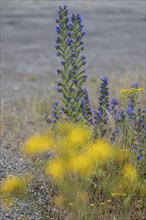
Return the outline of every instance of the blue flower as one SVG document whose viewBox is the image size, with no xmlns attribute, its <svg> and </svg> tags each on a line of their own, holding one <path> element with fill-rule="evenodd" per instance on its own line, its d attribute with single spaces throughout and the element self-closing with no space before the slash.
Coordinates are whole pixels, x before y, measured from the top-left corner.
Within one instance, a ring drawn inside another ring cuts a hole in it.
<svg viewBox="0 0 146 220">
<path fill-rule="evenodd" d="M 59 45 L 55 45 L 55 47 L 58 51 L 59 48 Z"/>
<path fill-rule="evenodd" d="M 57 69 L 57 72 L 58 74 L 61 73 L 61 70 Z"/>
<path fill-rule="evenodd" d="M 85 102 L 83 98 L 81 101 L 81 107 L 85 106 Z"/>
<path fill-rule="evenodd" d="M 61 61 L 61 65 L 65 65 L 65 61 Z"/>
<path fill-rule="evenodd" d="M 70 87 L 70 89 L 69 89 L 72 93 L 74 90 L 74 88 Z"/>
<path fill-rule="evenodd" d="M 119 103 L 117 98 L 113 98 L 111 102 L 111 109 L 114 110 L 116 105 L 120 104 Z"/>
<path fill-rule="evenodd" d="M 88 76 L 86 75 L 84 75 L 83 78 L 85 80 L 87 80 Z"/>
<path fill-rule="evenodd" d="M 56 31 L 58 35 L 60 32 L 60 28 L 58 27 L 56 27 Z"/>
<path fill-rule="evenodd" d="M 59 92 L 62 92 L 62 89 L 61 88 L 57 88 L 58 93 Z"/>
<path fill-rule="evenodd" d="M 138 155 L 137 159 L 138 161 L 142 159 L 142 155 Z"/>
<path fill-rule="evenodd" d="M 133 108 L 129 107 L 126 112 L 128 115 L 132 115 L 134 112 L 133 113 Z"/>
<path fill-rule="evenodd" d="M 115 131 L 116 135 L 117 134 L 120 132 L 119 128 L 116 128 Z"/>
<path fill-rule="evenodd" d="M 58 82 L 58 86 L 61 86 L 63 84 L 60 82 Z"/>
<path fill-rule="evenodd" d="M 132 84 L 131 87 L 132 88 L 139 88 L 139 84 L 136 82 Z"/>
<path fill-rule="evenodd" d="M 70 30 L 72 30 L 73 27 L 72 24 L 68 24 L 70 25 L 67 25 L 67 28 Z"/>
</svg>

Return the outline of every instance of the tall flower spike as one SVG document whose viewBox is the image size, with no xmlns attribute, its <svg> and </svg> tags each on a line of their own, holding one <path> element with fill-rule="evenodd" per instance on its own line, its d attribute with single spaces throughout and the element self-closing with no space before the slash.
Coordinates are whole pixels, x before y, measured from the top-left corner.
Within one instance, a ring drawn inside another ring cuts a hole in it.
<svg viewBox="0 0 146 220">
<path fill-rule="evenodd" d="M 87 112 L 82 110 L 85 108 L 82 100 L 84 100 L 84 93 L 78 94 L 79 89 L 82 89 L 82 87 L 85 83 L 88 76 L 84 75 L 86 62 L 86 57 L 82 55 L 82 51 L 84 48 L 82 39 L 86 32 L 82 32 L 83 27 L 81 15 L 77 14 L 78 15 L 72 14 L 70 22 L 68 15 L 68 11 L 66 6 L 64 7 L 59 7 L 59 12 L 58 10 L 59 18 L 56 20 L 57 24 L 56 30 L 57 34 L 56 46 L 57 54 L 61 60 L 61 69 L 57 69 L 58 75 L 62 78 L 58 84 L 58 91 L 61 95 L 61 99 L 66 117 L 74 121 L 83 120 L 87 120 L 88 117 Z M 86 104 L 87 106 L 87 100 L 85 100 Z M 89 108 L 88 109 L 88 115 L 89 113 Z M 77 98 L 80 97 L 80 99 Z"/>
<path fill-rule="evenodd" d="M 107 124 L 108 120 L 108 113 L 106 112 L 110 112 L 109 95 L 108 79 L 107 77 L 103 77 L 102 79 L 101 77 L 100 91 L 100 95 L 98 99 L 99 100 L 98 103 L 98 107 L 97 111 L 94 112 L 94 119 L 96 126 L 95 131 L 96 133 L 96 129 L 97 131 L 99 127 L 100 129 L 100 136 L 103 136 L 106 132 L 105 125 Z M 97 134 L 94 135 L 97 136 Z"/>
</svg>

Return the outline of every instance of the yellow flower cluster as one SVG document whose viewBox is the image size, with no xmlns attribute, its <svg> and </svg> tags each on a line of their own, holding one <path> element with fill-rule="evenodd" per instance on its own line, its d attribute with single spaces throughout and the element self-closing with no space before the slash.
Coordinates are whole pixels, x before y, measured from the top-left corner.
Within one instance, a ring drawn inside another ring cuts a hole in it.
<svg viewBox="0 0 146 220">
<path fill-rule="evenodd" d="M 10 175 L 12 176 L 8 176 L 3 182 L 2 180 L 1 187 L 1 193 L 5 207 L 6 205 L 7 207 L 12 205 L 13 203 L 12 197 L 16 195 L 24 193 L 26 187 L 28 183 L 28 176 L 18 177 L 20 176 Z"/>
<path fill-rule="evenodd" d="M 130 89 L 121 90 L 120 93 L 120 94 L 125 95 L 133 95 L 144 91 L 144 89 L 142 88 L 132 88 Z"/>
<path fill-rule="evenodd" d="M 111 156 L 112 154 L 112 148 L 109 144 L 104 141 L 100 140 L 96 140 L 95 142 L 91 141 L 92 133 L 90 129 L 86 126 L 80 125 L 82 124 L 77 124 L 69 123 L 65 122 L 64 124 L 59 123 L 58 127 L 60 131 L 60 138 L 56 141 L 55 148 L 58 158 L 54 160 L 53 160 L 47 164 L 46 171 L 47 175 L 51 175 L 54 179 L 58 180 L 62 180 L 65 176 L 72 174 L 72 175 L 77 174 L 78 174 L 83 177 L 84 177 L 90 174 L 96 167 L 96 165 L 104 164 Z"/>
<path fill-rule="evenodd" d="M 63 135 L 61 142 L 59 142 L 59 145 L 63 145 L 70 149 L 71 148 L 77 148 L 82 146 L 87 143 L 92 136 L 92 131 L 86 126 L 81 124 L 77 124 L 66 122 L 64 123 L 58 123 L 57 125 L 61 134 L 62 137 Z"/>
<path fill-rule="evenodd" d="M 49 133 L 47 134 L 42 135 L 34 136 L 28 140 L 25 144 L 23 149 L 23 153 L 26 155 L 30 155 L 30 156 L 38 154 L 41 154 L 49 151 L 51 148 L 53 144 L 53 139 L 51 134 Z"/>
</svg>

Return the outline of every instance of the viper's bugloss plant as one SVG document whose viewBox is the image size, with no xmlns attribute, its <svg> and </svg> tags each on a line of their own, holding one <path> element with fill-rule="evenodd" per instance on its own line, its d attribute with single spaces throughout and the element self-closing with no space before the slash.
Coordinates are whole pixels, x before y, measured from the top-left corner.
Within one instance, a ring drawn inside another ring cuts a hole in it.
<svg viewBox="0 0 146 220">
<path fill-rule="evenodd" d="M 98 99 L 98 110 L 94 112 L 94 122 L 96 126 L 95 125 L 95 130 L 96 136 L 100 135 L 102 138 L 105 135 L 106 131 L 106 126 L 108 122 L 110 112 L 109 95 L 108 79 L 107 77 L 103 77 L 102 79 L 101 77 L 100 91 L 100 95 Z"/>
<path fill-rule="evenodd" d="M 61 60 L 61 68 L 57 70 L 58 76 L 60 77 L 60 81 L 58 82 L 58 86 L 57 90 L 60 94 L 61 105 L 62 113 L 62 117 L 66 117 L 68 120 L 77 121 L 83 121 L 91 123 L 91 112 L 89 99 L 87 90 L 83 88 L 87 78 L 85 74 L 86 57 L 81 54 L 84 48 L 83 38 L 85 34 L 83 31 L 82 17 L 78 14 L 72 14 L 71 19 L 69 16 L 68 10 L 66 6 L 62 7 L 59 7 L 58 15 L 58 19 L 56 19 L 57 25 L 56 29 L 57 35 L 56 45 L 55 46 L 57 51 L 57 55 Z M 55 110 L 54 121 L 58 120 L 57 112 Z"/>
</svg>

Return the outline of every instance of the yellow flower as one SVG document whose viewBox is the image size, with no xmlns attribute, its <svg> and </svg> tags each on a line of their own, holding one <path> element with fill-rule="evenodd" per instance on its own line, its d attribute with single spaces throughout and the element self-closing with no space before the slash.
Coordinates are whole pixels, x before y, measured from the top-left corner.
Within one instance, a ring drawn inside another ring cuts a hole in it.
<svg viewBox="0 0 146 220">
<path fill-rule="evenodd" d="M 93 164 L 91 160 L 92 159 L 90 159 L 86 157 L 84 156 L 86 155 L 78 155 L 76 156 L 71 158 L 69 162 L 69 167 L 70 171 L 77 172 L 78 174 L 78 172 L 82 175 L 84 176 L 85 175 L 89 174 L 93 168 Z"/>
<path fill-rule="evenodd" d="M 108 203 L 112 202 L 111 201 L 111 199 L 105 201 Z"/>
<path fill-rule="evenodd" d="M 105 202 L 101 202 L 100 205 L 105 205 Z"/>
<path fill-rule="evenodd" d="M 74 203 L 69 203 L 69 206 L 74 206 Z"/>
<path fill-rule="evenodd" d="M 124 197 L 126 196 L 126 193 L 122 193 L 121 196 Z"/>
<path fill-rule="evenodd" d="M 127 166 L 126 164 L 123 170 L 124 179 L 125 179 L 131 182 L 131 183 L 136 181 L 134 180 L 137 180 L 138 176 L 136 168 L 131 164 L 127 164 Z"/>
<path fill-rule="evenodd" d="M 119 196 L 123 194 L 121 193 L 112 193 L 112 195 L 111 193 L 112 197 Z"/>
<path fill-rule="evenodd" d="M 68 143 L 68 147 L 78 147 L 83 145 L 87 143 L 92 134 L 91 130 L 89 128 L 81 126 L 82 125 L 76 125 L 69 133 L 67 137 L 66 136 L 66 140 Z"/>
<path fill-rule="evenodd" d="M 64 200 L 62 196 L 60 194 L 59 196 L 55 196 L 54 199 L 54 204 L 59 207 L 63 205 Z"/>
<path fill-rule="evenodd" d="M 51 135 L 49 134 L 44 135 L 34 136 L 27 141 L 24 146 L 23 152 L 25 153 L 23 154 L 30 155 L 41 154 L 49 151 L 53 144 L 53 139 Z"/>
<path fill-rule="evenodd" d="M 46 168 L 46 173 L 47 175 L 51 175 L 54 179 L 58 180 L 62 180 L 64 178 L 65 172 L 64 166 L 62 161 L 58 159 L 56 159 L 54 160 L 50 162 L 49 162 Z"/>
<path fill-rule="evenodd" d="M 138 92 L 143 92 L 145 90 L 142 88 L 138 88 Z"/>
<path fill-rule="evenodd" d="M 91 203 L 90 206 L 93 207 L 96 205 Z"/>
<path fill-rule="evenodd" d="M 132 95 L 137 94 L 144 91 L 144 89 L 142 88 L 133 88 L 129 89 L 122 90 L 119 92 L 123 95 Z"/>
<path fill-rule="evenodd" d="M 91 158 L 94 161 L 98 163 L 99 161 L 99 163 L 103 163 L 107 161 L 107 159 L 109 159 L 110 158 L 112 153 L 112 149 L 110 145 L 106 142 L 102 140 L 96 140 L 96 142 L 90 145 L 89 148 L 88 152 L 87 153 L 87 157 Z"/>
<path fill-rule="evenodd" d="M 1 187 L 1 192 L 2 196 L 7 197 L 7 196 L 11 196 L 13 193 L 17 193 L 17 192 L 19 193 L 23 192 L 25 187 L 26 187 L 27 183 L 27 181 L 28 181 L 26 177 L 20 177 L 12 175 L 13 176 L 9 176 L 2 182 Z"/>
</svg>

